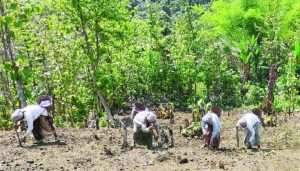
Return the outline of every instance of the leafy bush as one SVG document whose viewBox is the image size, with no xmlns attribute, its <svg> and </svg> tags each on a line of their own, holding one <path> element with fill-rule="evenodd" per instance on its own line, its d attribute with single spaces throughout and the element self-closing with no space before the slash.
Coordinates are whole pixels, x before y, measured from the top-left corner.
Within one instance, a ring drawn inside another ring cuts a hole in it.
<svg viewBox="0 0 300 171">
<path fill-rule="evenodd" d="M 247 106 L 250 105 L 259 106 L 260 104 L 263 100 L 265 96 L 266 92 L 265 88 L 262 88 L 262 86 L 258 85 L 249 84 L 245 86 L 248 91 L 245 98 L 245 103 L 243 104 Z"/>
</svg>

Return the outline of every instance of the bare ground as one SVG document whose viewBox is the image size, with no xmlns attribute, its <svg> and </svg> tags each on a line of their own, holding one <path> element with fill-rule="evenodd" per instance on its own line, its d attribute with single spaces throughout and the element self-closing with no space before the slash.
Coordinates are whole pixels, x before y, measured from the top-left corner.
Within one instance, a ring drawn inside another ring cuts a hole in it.
<svg viewBox="0 0 300 171">
<path fill-rule="evenodd" d="M 18 147 L 17 140 L 13 131 L 6 131 L 0 132 L 0 170 L 88 170 L 188 170 L 269 170 L 291 170 L 300 171 L 300 114 L 298 113 L 290 117 L 284 122 L 280 116 L 278 127 L 271 127 L 266 130 L 261 129 L 262 147 L 261 151 L 254 151 L 245 149 L 241 142 L 239 148 L 236 147 L 235 131 L 235 124 L 240 115 L 239 111 L 230 112 L 230 116 L 226 115 L 222 116 L 221 148 L 214 151 L 200 148 L 203 142 L 203 139 L 191 139 L 180 136 L 179 131 L 179 126 L 182 125 L 185 118 L 191 118 L 191 114 L 185 113 L 177 112 L 175 116 L 175 125 L 173 126 L 175 137 L 175 147 L 171 148 L 164 148 L 153 150 L 148 150 L 142 146 L 132 149 L 121 149 L 122 139 L 122 133 L 121 129 L 105 128 L 98 130 L 79 129 L 71 128 L 58 130 L 62 140 L 66 141 L 66 145 L 58 145 L 53 143 L 50 136 L 48 144 L 41 146 L 32 145 L 30 140 L 24 148 Z M 160 124 L 164 127 L 168 126 L 168 120 L 160 120 Z M 129 125 L 129 142 L 132 142 L 132 127 Z M 242 133 L 240 133 L 240 139 L 242 139 Z"/>
</svg>

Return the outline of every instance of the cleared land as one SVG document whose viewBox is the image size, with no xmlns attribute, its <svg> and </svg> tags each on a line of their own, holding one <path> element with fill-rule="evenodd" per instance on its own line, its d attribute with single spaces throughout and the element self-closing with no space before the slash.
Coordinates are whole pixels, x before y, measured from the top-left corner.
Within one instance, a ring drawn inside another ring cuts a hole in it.
<svg viewBox="0 0 300 171">
<path fill-rule="evenodd" d="M 185 118 L 191 119 L 191 114 L 179 112 L 175 112 L 175 125 L 173 126 L 175 137 L 175 147 L 171 148 L 165 148 L 154 150 L 148 150 L 142 147 L 138 147 L 133 149 L 121 149 L 122 139 L 122 133 L 121 129 L 103 128 L 99 130 L 77 129 L 59 129 L 59 133 L 62 139 L 66 141 L 67 145 L 59 145 L 51 143 L 41 146 L 34 146 L 30 140 L 24 148 L 17 147 L 18 144 L 15 135 L 13 131 L 0 132 L 0 170 L 106 170 L 240 170 L 300 170 L 300 114 L 298 113 L 290 117 L 284 122 L 280 116 L 278 120 L 279 122 L 278 127 L 271 127 L 264 131 L 261 127 L 262 149 L 259 151 L 246 150 L 241 143 L 239 148 L 236 147 L 235 131 L 235 124 L 239 117 L 241 112 L 231 111 L 229 116 L 225 113 L 222 118 L 221 149 L 214 151 L 206 149 L 201 149 L 202 139 L 192 139 L 182 137 L 179 133 L 179 126 L 182 125 Z M 128 126 L 129 136 L 129 143 L 132 143 L 132 126 Z M 168 120 L 159 120 L 160 125 L 164 127 L 168 127 Z M 242 136 L 242 132 L 240 132 L 240 140 Z"/>
</svg>

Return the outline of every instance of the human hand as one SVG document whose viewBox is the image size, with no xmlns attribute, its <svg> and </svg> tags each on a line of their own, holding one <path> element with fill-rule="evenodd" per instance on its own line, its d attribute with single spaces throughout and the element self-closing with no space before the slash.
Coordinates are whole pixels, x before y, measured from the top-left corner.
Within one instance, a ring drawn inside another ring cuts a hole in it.
<svg viewBox="0 0 300 171">
<path fill-rule="evenodd" d="M 26 136 L 22 138 L 21 142 L 24 143 L 26 142 Z"/>
<path fill-rule="evenodd" d="M 157 141 L 159 141 L 159 136 L 155 135 L 154 136 L 155 141 L 159 142 Z"/>
<path fill-rule="evenodd" d="M 16 132 L 17 130 L 18 132 L 19 125 L 18 124 L 14 124 L 13 126 Z"/>
</svg>

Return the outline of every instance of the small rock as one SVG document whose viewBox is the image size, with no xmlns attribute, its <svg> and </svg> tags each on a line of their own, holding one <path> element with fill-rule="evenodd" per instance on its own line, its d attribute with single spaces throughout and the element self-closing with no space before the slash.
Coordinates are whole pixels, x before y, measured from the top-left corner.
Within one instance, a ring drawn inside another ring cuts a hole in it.
<svg viewBox="0 0 300 171">
<path fill-rule="evenodd" d="M 27 163 L 32 164 L 35 162 L 32 160 L 28 160 Z"/>
<path fill-rule="evenodd" d="M 41 150 L 45 150 L 47 148 L 43 147 L 38 148 Z"/>
<path fill-rule="evenodd" d="M 148 165 L 154 165 L 154 162 L 150 160 L 149 159 Z"/>
<path fill-rule="evenodd" d="M 74 168 L 75 169 L 77 169 L 76 165 Z"/>
<path fill-rule="evenodd" d="M 179 162 L 181 164 L 188 163 L 188 159 L 186 158 L 182 158 L 184 159 L 180 159 Z"/>
<path fill-rule="evenodd" d="M 144 166 L 154 165 L 153 161 L 149 160 L 150 161 L 146 161 L 144 164 Z M 126 169 L 127 169 L 127 168 L 126 167 Z"/>
<path fill-rule="evenodd" d="M 168 151 L 169 156 L 170 155 L 173 155 L 175 153 Z"/>
<path fill-rule="evenodd" d="M 113 155 L 113 154 L 110 148 L 108 148 L 104 146 L 103 151 L 104 149 L 104 154 L 107 155 Z"/>
<path fill-rule="evenodd" d="M 219 168 L 221 169 L 225 169 L 225 165 L 223 163 L 219 163 Z"/>
<path fill-rule="evenodd" d="M 22 166 L 18 163 L 16 163 L 15 166 Z"/>
<path fill-rule="evenodd" d="M 178 155 L 177 158 L 177 160 L 180 160 L 182 158 L 181 155 Z"/>
</svg>

